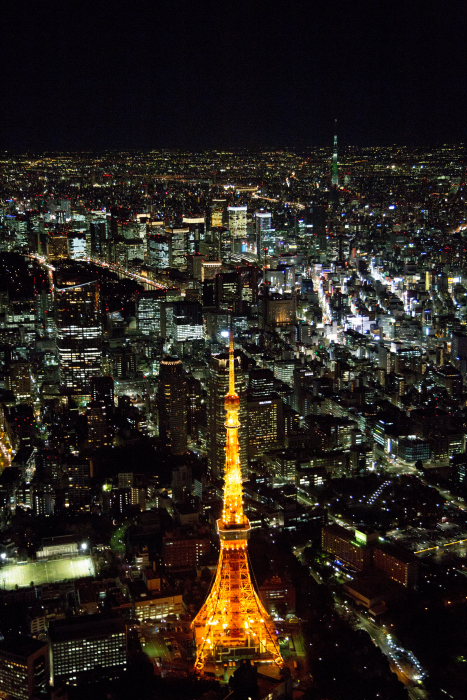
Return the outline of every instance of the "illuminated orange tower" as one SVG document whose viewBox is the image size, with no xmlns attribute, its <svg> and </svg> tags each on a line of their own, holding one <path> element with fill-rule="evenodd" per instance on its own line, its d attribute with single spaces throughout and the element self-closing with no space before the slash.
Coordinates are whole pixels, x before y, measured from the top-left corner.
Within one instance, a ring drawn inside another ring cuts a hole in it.
<svg viewBox="0 0 467 700">
<path fill-rule="evenodd" d="M 206 600 L 192 623 L 195 634 L 197 650 L 195 669 L 201 672 L 206 664 L 218 664 L 237 658 L 246 658 L 275 662 L 279 667 L 283 665 L 276 631 L 273 622 L 256 592 L 251 576 L 248 557 L 248 542 L 250 524 L 243 510 L 243 491 L 238 439 L 240 399 L 235 389 L 234 352 L 234 342 L 231 334 L 229 357 L 229 389 L 225 399 L 226 421 L 226 458 L 222 517 L 216 522 L 220 540 L 220 556 L 214 582 Z"/>
</svg>

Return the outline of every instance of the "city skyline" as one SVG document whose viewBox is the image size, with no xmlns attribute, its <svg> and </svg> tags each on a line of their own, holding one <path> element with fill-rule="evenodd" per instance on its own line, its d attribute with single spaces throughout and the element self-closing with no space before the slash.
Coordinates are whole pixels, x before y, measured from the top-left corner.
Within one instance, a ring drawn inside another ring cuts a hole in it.
<svg viewBox="0 0 467 700">
<path fill-rule="evenodd" d="M 304 2 L 153 0 L 103 3 L 84 0 L 19 0 L 2 8 L 2 94 L 0 120 L 0 696 L 13 700 L 165 700 L 465 700 L 467 677 L 467 83 L 467 4 L 413 1 Z"/>
<path fill-rule="evenodd" d="M 356 698 L 400 700 L 438 700 L 440 693 L 464 700 L 467 528 L 467 229 L 465 152 L 461 144 L 432 147 L 349 147 L 336 138 L 324 146 L 299 150 L 137 151 L 3 155 L 0 159 L 0 622 L 0 690 L 20 700 L 32 700 L 34 687 L 50 695 L 64 686 L 71 700 L 85 692 L 93 700 L 108 694 L 126 700 L 136 686 L 143 698 L 166 697 L 175 683 L 182 697 L 202 698 L 207 687 L 221 700 L 229 686 L 237 698 L 268 695 L 299 683 L 306 700 Z"/>
</svg>

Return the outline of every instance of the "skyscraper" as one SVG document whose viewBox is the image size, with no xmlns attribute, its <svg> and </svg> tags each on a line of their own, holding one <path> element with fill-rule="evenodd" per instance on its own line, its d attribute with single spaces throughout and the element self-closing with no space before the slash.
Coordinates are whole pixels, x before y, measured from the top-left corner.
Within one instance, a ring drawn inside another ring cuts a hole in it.
<svg viewBox="0 0 467 700">
<path fill-rule="evenodd" d="M 278 395 L 274 394 L 263 396 L 249 396 L 247 405 L 248 411 L 248 458 L 251 460 L 262 455 L 267 451 L 282 447 L 284 436 L 284 429 L 283 406 L 282 401 Z"/>
<path fill-rule="evenodd" d="M 68 235 L 66 230 L 62 228 L 63 229 L 54 229 L 48 231 L 47 240 L 47 257 L 50 262 L 67 259 L 69 255 L 68 240 Z"/>
<path fill-rule="evenodd" d="M 173 303 L 172 312 L 172 320 L 170 334 L 175 342 L 183 342 L 187 341 L 200 340 L 204 339 L 204 330 L 202 308 L 201 304 L 197 302 L 178 301 Z"/>
<path fill-rule="evenodd" d="M 113 410 L 114 406 L 114 379 L 110 376 L 96 376 L 91 379 L 91 398 L 95 401 L 103 401 L 110 410 Z"/>
<path fill-rule="evenodd" d="M 265 234 L 271 230 L 272 226 L 272 215 L 268 212 L 256 212 L 254 216 L 256 244 L 256 249 L 258 262 L 261 266 L 264 261 L 264 243 L 263 243 Z"/>
<path fill-rule="evenodd" d="M 230 344 L 228 367 L 228 388 L 224 404 L 226 416 L 225 424 L 226 436 L 223 507 L 221 518 L 217 522 L 221 548 L 216 577 L 206 600 L 193 621 L 197 651 L 195 669 L 200 672 L 208 665 L 216 665 L 243 658 L 272 661 L 279 666 L 283 665 L 277 635 L 273 622 L 260 599 L 252 581 L 248 557 L 248 542 L 250 523 L 243 510 L 243 492 L 239 442 L 240 414 L 240 398 L 235 389 L 235 366 L 233 335 Z"/>
<path fill-rule="evenodd" d="M 228 227 L 232 238 L 245 238 L 247 235 L 247 206 L 228 206 Z"/>
<path fill-rule="evenodd" d="M 108 447 L 112 444 L 113 433 L 111 423 L 111 413 L 108 405 L 102 400 L 92 400 L 87 408 L 88 432 L 88 439 L 91 446 L 95 448 Z"/>
<path fill-rule="evenodd" d="M 226 206 L 226 199 L 213 199 L 211 207 L 211 228 L 222 227 L 224 223 L 224 214 Z"/>
<path fill-rule="evenodd" d="M 184 454 L 187 450 L 187 398 L 186 383 L 182 363 L 178 358 L 168 357 L 161 361 L 160 366 L 158 395 L 159 427 L 160 436 L 165 446 L 170 449 L 173 454 Z"/>
<path fill-rule="evenodd" d="M 154 337 L 156 335 L 160 335 L 161 329 L 161 308 L 166 296 L 165 291 L 161 290 L 153 290 L 142 292 L 138 300 L 137 311 L 137 317 L 138 329 L 142 335 Z"/>
<path fill-rule="evenodd" d="M 313 203 L 310 207 L 310 220 L 313 236 L 318 248 L 319 252 L 325 255 L 327 252 L 327 242 L 326 219 L 326 210 L 322 204 Z"/>
<path fill-rule="evenodd" d="M 107 248 L 108 244 L 107 225 L 105 221 L 95 221 L 90 223 L 90 253 L 92 258 L 105 259 L 108 252 Z"/>
<path fill-rule="evenodd" d="M 188 239 L 190 231 L 189 227 L 176 228 L 170 227 L 166 229 L 166 234 L 168 238 L 169 246 L 169 266 L 179 270 L 186 269 L 187 265 L 188 243 Z"/>
<path fill-rule="evenodd" d="M 188 227 L 187 244 L 187 250 L 189 254 L 200 253 L 200 245 L 204 241 L 205 235 L 205 217 L 195 216 L 183 217 L 183 224 Z"/>
<path fill-rule="evenodd" d="M 59 360 L 60 383 L 64 389 L 73 393 L 84 394 L 89 393 L 91 378 L 102 373 L 102 323 L 100 305 L 99 284 L 94 280 L 85 280 L 73 274 L 63 274 L 58 280 L 56 291 L 56 311 L 57 341 Z"/>
</svg>

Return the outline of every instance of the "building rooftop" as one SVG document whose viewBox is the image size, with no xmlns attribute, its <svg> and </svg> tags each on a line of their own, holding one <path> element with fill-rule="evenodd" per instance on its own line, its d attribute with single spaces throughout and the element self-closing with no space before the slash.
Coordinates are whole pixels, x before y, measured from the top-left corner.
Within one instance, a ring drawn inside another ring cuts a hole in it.
<svg viewBox="0 0 467 700">
<path fill-rule="evenodd" d="M 24 659 L 34 654 L 45 647 L 47 647 L 47 643 L 42 641 L 37 640 L 31 637 L 23 636 L 17 636 L 13 637 L 8 637 L 0 642 L 0 656 L 13 656 Z"/>
<path fill-rule="evenodd" d="M 86 638 L 96 636 L 109 635 L 113 633 L 119 633 L 125 631 L 125 623 L 123 619 L 114 617 L 106 617 L 102 615 L 87 615 L 79 617 L 55 621 L 50 624 L 49 631 L 49 635 L 50 641 L 55 642 Z"/>
</svg>

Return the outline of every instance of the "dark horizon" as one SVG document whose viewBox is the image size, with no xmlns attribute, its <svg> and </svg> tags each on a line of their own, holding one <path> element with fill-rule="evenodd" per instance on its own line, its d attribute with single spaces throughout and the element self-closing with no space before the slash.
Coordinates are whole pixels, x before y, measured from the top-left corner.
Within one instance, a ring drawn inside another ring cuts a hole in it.
<svg viewBox="0 0 467 700">
<path fill-rule="evenodd" d="M 351 5 L 337 1 L 330 6 L 292 3 L 274 8 L 263 2 L 220 5 L 209 1 L 192 7 L 189 2 L 136 3 L 131 12 L 117 3 L 110 9 L 72 1 L 63 5 L 47 0 L 36 7 L 23 2 L 5 11 L 3 45 L 5 81 L 0 149 L 17 152 L 176 149 L 184 150 L 298 148 L 329 145 L 337 117 L 340 143 L 365 146 L 396 145 L 424 146 L 465 141 L 467 51 L 467 10 L 464 4 L 391 3 L 388 7 L 365 1 Z"/>
</svg>

